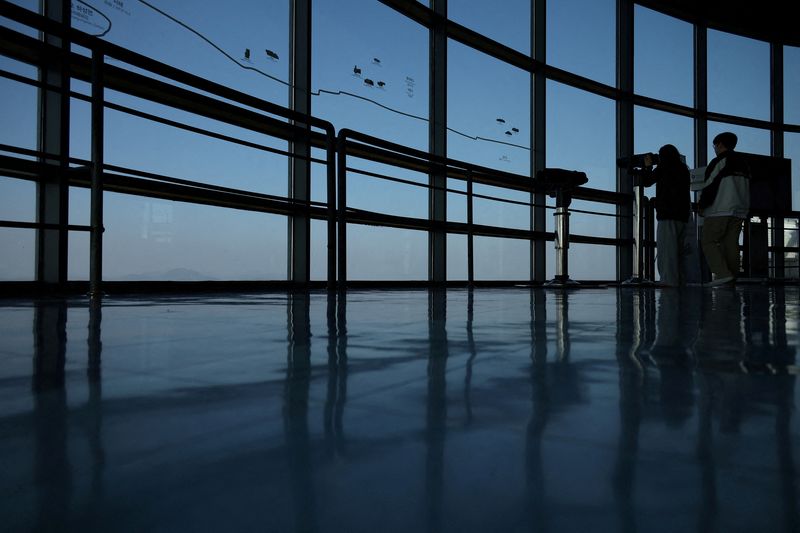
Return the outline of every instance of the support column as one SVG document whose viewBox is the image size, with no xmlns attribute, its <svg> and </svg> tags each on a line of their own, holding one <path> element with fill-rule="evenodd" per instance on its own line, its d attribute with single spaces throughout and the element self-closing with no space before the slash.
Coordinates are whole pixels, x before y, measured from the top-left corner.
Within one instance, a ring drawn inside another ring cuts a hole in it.
<svg viewBox="0 0 800 533">
<path fill-rule="evenodd" d="M 617 88 L 623 92 L 623 96 L 616 102 L 616 128 L 617 138 L 616 155 L 618 159 L 632 155 L 634 130 L 633 125 L 634 112 L 632 98 L 633 86 L 634 5 L 632 0 L 617 0 L 617 41 L 616 45 L 617 67 Z M 618 239 L 633 239 L 633 204 L 617 205 L 617 222 L 616 235 Z M 634 257 L 634 250 L 632 245 L 622 245 L 617 247 L 617 280 L 625 280 L 631 277 Z M 617 191 L 621 193 L 633 194 L 632 180 L 626 169 L 617 166 Z"/>
<path fill-rule="evenodd" d="M 694 107 L 697 111 L 697 115 L 694 121 L 695 167 L 705 166 L 708 162 L 708 138 L 707 109 L 707 28 L 695 24 L 694 29 Z M 695 237 L 697 244 L 700 277 L 699 281 L 704 282 L 710 280 L 711 275 L 700 245 L 701 221 L 699 216 L 693 213 L 696 231 Z M 695 192 L 692 200 L 696 200 L 699 195 Z"/>
<path fill-rule="evenodd" d="M 430 48 L 429 69 L 430 83 L 429 114 L 429 151 L 432 155 L 447 157 L 446 140 L 447 132 L 447 38 L 445 25 L 447 18 L 447 0 L 431 0 L 431 6 L 437 16 L 430 30 Z M 429 232 L 429 282 L 444 283 L 446 279 L 446 247 L 447 235 L 445 229 L 434 229 Z M 447 178 L 444 172 L 434 170 L 429 176 L 429 184 L 431 188 L 429 194 L 429 220 L 443 223 L 447 221 L 446 210 L 446 192 Z"/>
<path fill-rule="evenodd" d="M 37 223 L 60 225 L 59 229 L 38 229 L 36 253 L 37 282 L 61 287 L 66 283 L 68 274 L 68 230 L 69 192 L 67 176 L 69 149 L 69 98 L 70 82 L 66 59 L 70 46 L 68 42 L 53 35 L 45 34 L 41 37 L 47 43 L 60 48 L 62 54 L 45 57 L 45 64 L 40 68 L 39 75 L 41 81 L 58 89 L 43 89 L 39 91 L 39 114 L 38 149 L 50 155 L 40 158 L 41 162 L 56 166 L 60 169 L 56 176 L 40 176 L 37 185 Z M 43 0 L 42 11 L 45 16 L 67 28 L 70 24 L 70 0 Z"/>
<path fill-rule="evenodd" d="M 534 71 L 531 75 L 531 155 L 530 166 L 532 179 L 539 171 L 544 169 L 546 164 L 546 79 L 543 73 Z M 542 63 L 546 63 L 546 0 L 532 0 L 531 23 L 531 47 L 533 59 Z M 530 246 L 531 266 L 530 278 L 533 282 L 544 282 L 546 278 L 546 240 L 533 239 Z M 531 230 L 536 231 L 546 232 L 546 196 L 543 192 L 535 193 L 531 193 L 531 202 L 534 206 L 531 211 Z"/>
<path fill-rule="evenodd" d="M 311 0 L 292 0 L 290 18 L 290 79 L 289 98 L 290 108 L 301 113 L 311 115 Z M 288 224 L 288 281 L 300 284 L 307 284 L 310 278 L 310 219 L 306 210 L 289 217 Z M 288 196 L 300 208 L 310 206 L 310 160 L 311 150 L 309 138 L 290 141 L 289 150 L 293 156 L 289 163 Z M 293 121 L 295 125 L 305 128 L 310 132 L 310 125 Z"/>
<path fill-rule="evenodd" d="M 102 181 L 104 160 L 104 82 L 103 78 L 104 62 L 104 55 L 95 49 L 92 56 L 92 69 L 91 136 L 91 154 L 92 159 L 91 182 L 91 198 L 90 221 L 91 225 L 90 244 L 90 289 L 89 293 L 92 298 L 99 298 L 102 294 L 102 268 L 103 246 L 103 185 Z"/>
<path fill-rule="evenodd" d="M 771 57 L 770 63 L 771 69 L 771 120 L 773 124 L 782 126 L 784 122 L 784 74 L 783 70 L 784 62 L 782 44 L 770 43 Z M 783 249 L 784 243 L 784 226 L 785 222 L 783 216 L 778 216 L 773 219 L 771 234 L 771 239 L 774 250 L 772 255 L 775 279 L 785 279 L 785 254 Z M 772 129 L 771 134 L 771 156 L 776 157 L 784 157 L 784 136 L 783 131 Z"/>
</svg>

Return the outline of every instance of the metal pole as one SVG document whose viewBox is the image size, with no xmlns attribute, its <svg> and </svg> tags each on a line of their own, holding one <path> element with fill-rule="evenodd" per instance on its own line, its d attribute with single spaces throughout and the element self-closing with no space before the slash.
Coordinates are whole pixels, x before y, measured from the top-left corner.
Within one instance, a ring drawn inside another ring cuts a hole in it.
<svg viewBox="0 0 800 533">
<path fill-rule="evenodd" d="M 468 199 L 467 210 L 468 238 L 467 246 L 468 260 L 468 281 L 471 286 L 474 282 L 474 244 L 473 221 L 473 185 L 472 172 L 467 172 L 467 201 Z"/>
<path fill-rule="evenodd" d="M 644 233 L 643 229 L 644 224 L 643 215 L 644 189 L 641 185 L 637 185 L 634 190 L 633 231 L 634 246 L 633 255 L 633 280 L 640 281 L 644 279 L 643 265 L 644 253 Z"/>
<path fill-rule="evenodd" d="M 429 152 L 436 156 L 447 157 L 447 37 L 445 23 L 447 16 L 447 0 L 431 0 L 431 9 L 437 14 L 429 32 L 429 79 Z M 442 225 L 438 228 L 429 230 L 429 269 L 428 277 L 430 282 L 443 284 L 446 280 L 446 256 L 447 234 L 445 227 L 447 219 L 446 208 L 447 196 L 445 191 L 447 184 L 447 170 L 445 165 L 435 164 L 429 178 L 429 219 Z"/>
<path fill-rule="evenodd" d="M 531 84 L 531 153 L 530 168 L 532 177 L 545 168 L 546 142 L 546 78 L 543 72 L 533 72 Z M 531 47 L 533 59 L 542 63 L 546 63 L 546 0 L 532 0 L 531 15 Z M 531 265 L 530 280 L 537 282 L 544 282 L 546 278 L 547 241 L 543 239 L 533 239 L 531 245 Z M 546 232 L 546 195 L 541 192 L 532 191 L 531 196 L 531 229 L 538 232 Z"/>
<path fill-rule="evenodd" d="M 333 290 L 336 285 L 336 259 L 337 255 L 336 216 L 336 148 L 333 128 L 332 130 L 326 132 L 327 176 L 327 286 L 328 290 Z"/>
<path fill-rule="evenodd" d="M 346 171 L 347 146 L 346 139 L 342 131 L 337 138 L 337 150 L 338 168 L 337 177 L 338 185 L 337 189 L 338 203 L 338 252 L 337 256 L 338 264 L 338 283 L 340 289 L 344 289 L 347 281 L 347 230 L 346 215 L 347 199 L 346 190 L 347 184 Z"/>
<path fill-rule="evenodd" d="M 570 214 L 567 207 L 557 206 L 554 216 L 556 229 L 555 236 L 556 260 L 556 279 L 564 283 L 569 278 L 568 271 L 569 226 L 569 218 Z"/>
<path fill-rule="evenodd" d="M 103 71 L 104 59 L 103 53 L 97 50 L 93 50 L 91 79 L 92 83 L 91 118 L 91 155 L 92 159 L 91 174 L 91 209 L 90 220 L 91 227 L 90 240 L 90 289 L 89 294 L 91 298 L 100 298 L 102 293 L 103 225 L 103 192 L 102 177 L 103 173 L 104 101 Z"/>
</svg>

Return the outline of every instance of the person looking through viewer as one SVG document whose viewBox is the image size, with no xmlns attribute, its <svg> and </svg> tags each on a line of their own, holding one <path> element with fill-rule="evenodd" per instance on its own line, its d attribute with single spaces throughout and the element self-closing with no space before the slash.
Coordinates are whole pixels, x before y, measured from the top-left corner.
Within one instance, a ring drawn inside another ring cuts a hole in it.
<svg viewBox="0 0 800 533">
<path fill-rule="evenodd" d="M 689 251 L 686 245 L 686 228 L 690 215 L 690 174 L 687 165 L 681 161 L 677 147 L 667 143 L 659 149 L 659 162 L 653 171 L 653 157 L 647 153 L 644 158 L 645 169 L 642 175 L 642 184 L 646 187 L 656 185 L 655 207 L 658 224 L 657 229 L 657 265 L 662 285 L 673 287 L 685 285 L 685 257 Z"/>
<path fill-rule="evenodd" d="M 713 146 L 716 156 L 707 166 L 700 198 L 698 202 L 699 214 L 704 217 L 701 239 L 701 245 L 709 267 L 713 275 L 713 280 L 706 286 L 714 286 L 734 283 L 739 271 L 739 237 L 742 227 L 743 221 L 747 216 L 750 204 L 749 168 L 745 158 L 734 150 L 738 139 L 734 133 L 724 132 L 713 138 Z"/>
</svg>

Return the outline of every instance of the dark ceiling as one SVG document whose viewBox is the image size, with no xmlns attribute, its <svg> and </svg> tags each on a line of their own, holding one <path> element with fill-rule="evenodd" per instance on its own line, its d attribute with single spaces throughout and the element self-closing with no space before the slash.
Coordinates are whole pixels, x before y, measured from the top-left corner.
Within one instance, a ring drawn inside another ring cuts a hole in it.
<svg viewBox="0 0 800 533">
<path fill-rule="evenodd" d="M 761 40 L 796 46 L 800 46 L 800 18 L 794 13 L 800 6 L 798 0 L 700 0 L 636 0 L 639 4 L 688 21 L 705 25 L 713 29 L 729 32 Z"/>
</svg>

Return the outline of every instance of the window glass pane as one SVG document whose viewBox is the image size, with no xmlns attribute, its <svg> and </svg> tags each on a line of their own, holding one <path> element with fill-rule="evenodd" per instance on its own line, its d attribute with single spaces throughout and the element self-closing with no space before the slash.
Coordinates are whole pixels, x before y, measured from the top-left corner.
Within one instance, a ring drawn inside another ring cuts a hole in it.
<svg viewBox="0 0 800 533">
<path fill-rule="evenodd" d="M 287 194 L 287 158 L 282 155 L 181 129 L 108 108 L 106 112 L 105 133 L 105 163 L 184 179 L 261 193 L 283 195 Z M 259 145 L 285 151 L 287 142 L 249 131 L 115 93 L 109 96 L 114 100 L 158 116 Z"/>
<path fill-rule="evenodd" d="M 528 240 L 520 239 L 508 239 L 491 237 L 475 236 L 474 241 L 474 271 L 476 280 L 503 280 L 520 281 L 530 279 L 530 244 Z"/>
<path fill-rule="evenodd" d="M 327 255 L 328 251 L 327 242 L 327 221 L 311 219 L 311 240 L 310 273 L 310 279 L 318 281 L 323 280 L 327 280 Z"/>
<path fill-rule="evenodd" d="M 784 46 L 784 122 L 790 124 L 800 124 L 800 89 L 800 54 L 800 47 L 796 47 Z"/>
<path fill-rule="evenodd" d="M 337 130 L 348 128 L 423 150 L 428 150 L 428 30 L 381 3 L 370 0 L 320 0 L 313 3 L 312 80 L 313 94 L 312 107 L 314 115 L 332 122 Z"/>
<path fill-rule="evenodd" d="M 36 235 L 34 230 L 30 229 L 6 228 L 0 226 L 0 249 L 3 255 L 3 259 L 0 263 L 0 281 L 33 281 L 35 276 Z"/>
<path fill-rule="evenodd" d="M 557 83 L 549 81 L 547 85 L 547 150 L 546 154 L 547 166 L 585 172 L 589 180 L 585 186 L 605 190 L 616 190 L 616 162 L 615 157 L 616 119 L 614 101 Z"/>
<path fill-rule="evenodd" d="M 38 38 L 39 32 L 36 30 L 12 20 L 4 17 L 0 17 L 0 22 L 5 27 L 32 37 Z M 10 3 L 14 4 L 32 11 L 36 13 L 40 13 L 40 0 L 10 0 Z"/>
<path fill-rule="evenodd" d="M 596 280 L 609 281 L 616 280 L 616 250 L 615 246 L 594 245 L 578 243 L 570 243 L 569 253 L 568 274 L 571 279 L 577 280 L 598 281 Z M 546 270 L 548 279 L 553 279 L 555 275 L 555 251 L 550 242 L 549 245 Z"/>
<path fill-rule="evenodd" d="M 37 150 L 37 130 L 38 91 L 36 87 L 2 77 L 0 77 L 0 115 L 4 124 L 9 125 L 13 123 L 14 127 L 0 127 L 0 143 L 31 150 Z"/>
<path fill-rule="evenodd" d="M 288 104 L 289 1 L 285 0 L 265 2 L 258 0 L 231 0 L 222 4 L 203 2 L 168 2 L 163 0 L 144 2 L 122 0 L 114 3 L 96 2 L 90 7 L 78 2 L 72 2 L 72 26 L 91 35 L 98 35 L 113 43 L 191 73 L 236 89 L 256 97 L 283 105 Z"/>
<path fill-rule="evenodd" d="M 91 159 L 91 103 L 77 98 L 70 98 L 70 137 L 69 148 L 71 157 L 80 159 L 89 162 Z M 72 89 L 86 94 L 85 89 L 89 89 L 88 85 L 81 82 L 74 82 Z"/>
<path fill-rule="evenodd" d="M 475 224 L 518 229 L 530 229 L 530 193 L 511 190 L 505 190 L 500 188 L 477 184 L 474 188 L 474 194 L 482 196 L 473 199 L 473 220 Z M 501 199 L 506 199 L 516 203 L 505 202 L 494 198 Z"/>
<path fill-rule="evenodd" d="M 450 281 L 462 281 L 468 279 L 468 239 L 467 235 L 457 234 L 449 234 L 447 237 L 447 279 Z"/>
<path fill-rule="evenodd" d="M 605 237 L 616 238 L 616 216 L 610 216 L 616 214 L 616 205 L 578 200 L 573 200 L 570 206 L 570 210 L 569 227 L 571 235 L 578 235 L 598 237 Z M 605 215 L 601 214 L 591 214 L 586 212 L 597 213 L 605 213 Z M 550 231 L 554 231 L 551 227 Z"/>
<path fill-rule="evenodd" d="M 90 225 L 91 195 L 91 190 L 87 188 L 72 186 L 69 190 L 69 224 L 78 225 Z"/>
<path fill-rule="evenodd" d="M 686 164 L 691 168 L 695 168 L 694 145 L 694 126 L 691 118 L 642 107 L 634 107 L 634 153 L 639 154 L 647 152 L 658 153 L 660 147 L 666 144 L 673 144 L 682 155 L 686 157 Z"/>
<path fill-rule="evenodd" d="M 449 19 L 510 47 L 526 54 L 530 53 L 530 35 L 531 23 L 530 10 L 531 4 L 530 0 L 506 0 L 502 2 L 486 2 L 482 0 L 449 0 L 447 6 Z"/>
<path fill-rule="evenodd" d="M 104 280 L 164 280 L 185 281 L 208 280 L 286 280 L 287 222 L 283 216 L 130 196 L 106 192 L 104 200 Z"/>
<path fill-rule="evenodd" d="M 709 111 L 765 120 L 770 120 L 770 52 L 768 43 L 709 29 L 708 34 L 708 107 Z"/>
<path fill-rule="evenodd" d="M 348 165 L 352 170 L 347 171 L 347 206 L 362 210 L 424 219 L 428 217 L 428 188 L 394 181 L 392 179 L 399 179 L 427 185 L 429 180 L 428 175 L 397 167 L 372 162 L 361 159 L 349 158 Z M 391 179 L 385 179 L 361 173 L 357 170 L 365 171 L 384 176 Z"/>
<path fill-rule="evenodd" d="M 428 276 L 427 258 L 428 254 L 428 237 L 426 232 L 400 229 L 347 224 L 347 258 L 348 280 L 389 280 L 393 281 L 426 280 Z"/>
<path fill-rule="evenodd" d="M 31 64 L 19 61 L 6 56 L 0 56 L 0 69 L 22 76 L 35 81 L 38 77 L 38 69 Z"/>
<path fill-rule="evenodd" d="M 688 106 L 693 106 L 693 28 L 691 24 L 640 6 L 635 5 L 635 18 L 634 91 L 639 94 Z M 669 43 L 669 53 L 664 53 L 665 43 Z"/>
<path fill-rule="evenodd" d="M 31 181 L 5 177 L 0 177 L 0 219 L 5 220 L 21 222 L 36 222 L 36 186 L 35 182 Z"/>
<path fill-rule="evenodd" d="M 784 223 L 785 230 L 784 233 L 784 246 L 789 247 L 796 247 L 800 246 L 800 236 L 799 221 L 796 219 L 786 219 Z M 800 254 L 796 251 L 784 252 L 785 277 L 796 279 L 800 277 L 800 266 L 799 262 Z"/>
<path fill-rule="evenodd" d="M 530 176 L 530 77 L 528 73 L 453 41 L 448 42 L 448 128 L 447 141 L 448 157 L 526 176 Z"/>
<path fill-rule="evenodd" d="M 786 133 L 784 136 L 784 157 L 791 159 L 792 191 L 792 210 L 796 211 L 800 211 L 800 133 Z"/>
<path fill-rule="evenodd" d="M 712 143 L 714 137 L 720 133 L 727 131 L 733 132 L 738 138 L 736 149 L 737 151 L 769 156 L 771 152 L 770 143 L 770 132 L 766 130 L 716 122 L 708 122 L 708 145 L 709 160 L 714 157 L 714 153 Z M 697 165 L 702 167 L 708 162 Z"/>
<path fill-rule="evenodd" d="M 547 2 L 547 64 L 614 86 L 616 77 L 616 0 L 560 0 Z"/>
<path fill-rule="evenodd" d="M 70 231 L 68 238 L 68 279 L 71 281 L 85 281 L 89 280 L 90 264 L 90 233 L 86 231 Z"/>
</svg>

